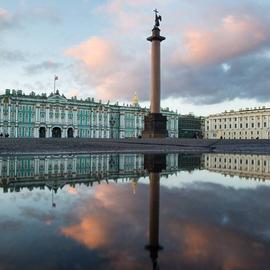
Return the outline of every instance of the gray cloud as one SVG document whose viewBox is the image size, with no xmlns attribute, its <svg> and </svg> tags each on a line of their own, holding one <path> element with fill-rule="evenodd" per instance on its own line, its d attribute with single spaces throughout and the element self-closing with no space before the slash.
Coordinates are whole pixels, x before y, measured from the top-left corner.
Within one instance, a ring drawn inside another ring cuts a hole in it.
<svg viewBox="0 0 270 270">
<path fill-rule="evenodd" d="M 0 6 L 0 31 L 12 28 L 17 25 L 18 21 L 16 20 L 14 15 L 8 12 L 7 10 L 3 9 Z"/>
<path fill-rule="evenodd" d="M 183 5 L 172 1 L 176 6 L 175 10 L 181 10 L 181 18 L 164 5 L 166 16 L 173 15 L 162 22 L 162 34 L 167 35 L 167 39 L 162 45 L 162 98 L 172 97 L 177 98 L 181 97 L 192 103 L 199 104 L 213 104 L 237 98 L 253 98 L 259 101 L 270 101 L 269 80 L 269 58 L 263 52 L 270 49 L 270 19 L 267 11 L 270 4 L 263 0 L 260 5 L 254 1 L 240 1 L 236 3 L 232 1 L 220 2 L 213 5 L 213 1 L 195 1 L 188 1 L 187 12 L 182 12 Z M 110 0 L 104 12 L 112 21 L 113 27 L 108 27 L 110 31 L 120 32 L 128 43 L 119 40 L 117 44 L 107 39 L 100 38 L 101 44 L 108 50 L 102 53 L 103 47 L 94 45 L 93 37 L 68 50 L 68 55 L 76 59 L 75 63 L 79 63 L 76 73 L 81 73 L 73 79 L 80 79 L 83 87 L 87 86 L 96 89 L 97 96 L 104 99 L 125 100 L 130 100 L 136 90 L 141 101 L 149 100 L 150 76 L 150 60 L 148 48 L 150 47 L 142 36 L 142 25 L 146 22 L 144 10 L 147 6 L 148 1 L 144 1 L 140 7 L 125 9 L 126 5 L 119 1 Z M 127 25 L 132 25 L 132 33 L 121 29 Z M 225 62 L 230 68 L 226 71 L 222 66 Z M 104 56 L 107 51 L 109 56 L 115 54 L 113 58 Z M 97 51 L 105 57 L 96 57 Z M 139 19 L 136 14 L 142 14 Z M 192 12 L 196 8 L 196 13 Z"/>
<path fill-rule="evenodd" d="M 18 230 L 21 229 L 22 225 L 22 222 L 20 221 L 8 219 L 4 219 L 6 220 L 1 220 L 0 223 L 0 229 L 3 233 L 3 231 L 13 232 Z"/>
<path fill-rule="evenodd" d="M 63 64 L 48 60 L 46 61 L 44 61 L 38 64 L 34 64 L 26 66 L 25 69 L 26 73 L 30 75 L 46 71 L 55 71 L 62 67 L 62 65 Z"/>
<path fill-rule="evenodd" d="M 45 6 L 35 6 L 30 8 L 28 7 L 24 7 L 17 10 L 16 12 L 12 13 L 5 9 L 1 8 L 1 5 L 0 8 L 0 31 L 3 30 L 9 30 L 13 28 L 16 28 L 21 27 L 26 23 L 30 23 L 47 22 L 53 24 L 57 24 L 61 22 L 61 19 L 57 11 L 49 7 Z"/>
<path fill-rule="evenodd" d="M 39 210 L 41 209 L 37 209 L 30 207 L 21 207 L 21 214 L 24 218 L 28 219 L 32 219 L 37 220 L 44 223 L 51 223 L 55 218 L 52 214 L 46 213 L 42 211 Z"/>
<path fill-rule="evenodd" d="M 0 63 L 4 63 L 7 64 L 17 62 L 22 62 L 26 61 L 26 58 L 24 54 L 20 51 L 16 50 L 12 51 L 7 49 L 1 48 L 0 49 Z"/>
<path fill-rule="evenodd" d="M 30 9 L 23 10 L 19 12 L 19 16 L 20 16 L 22 20 L 28 21 L 35 20 L 36 22 L 41 21 L 43 21 L 48 22 L 53 24 L 57 24 L 61 22 L 61 19 L 58 13 L 55 9 L 45 6 L 37 6 Z"/>
<path fill-rule="evenodd" d="M 180 96 L 194 103 L 201 104 L 212 104 L 221 102 L 227 100 L 232 100 L 236 98 L 254 98 L 259 101 L 266 101 L 270 100 L 270 90 L 269 92 L 270 83 L 269 79 L 270 73 L 270 58 L 264 54 L 255 53 L 250 55 L 239 57 L 225 62 L 229 68 L 227 71 L 223 69 L 221 64 L 214 65 L 195 68 L 187 66 L 168 67 L 168 71 L 164 76 L 164 82 L 163 86 L 166 96 L 171 96 L 176 97 Z"/>
<path fill-rule="evenodd" d="M 56 212 L 46 208 L 42 210 L 42 201 L 37 202 L 35 208 L 29 207 L 19 207 L 21 213 L 19 217 L 23 219 L 23 225 L 16 233 L 9 231 L 0 235 L 1 245 L 0 249 L 1 265 L 9 269 L 16 269 L 23 265 L 29 269 L 51 269 L 84 269 L 91 265 L 96 269 L 149 269 L 151 262 L 149 251 L 143 249 L 149 240 L 149 185 L 138 183 L 135 197 L 131 195 L 131 185 L 127 184 L 104 184 L 93 187 L 90 196 L 88 187 L 80 188 L 80 194 L 74 200 L 67 196 L 61 196 L 59 203 L 60 208 Z M 270 188 L 265 185 L 263 187 L 236 189 L 222 185 L 202 182 L 188 182 L 180 188 L 166 188 L 167 179 L 162 179 L 160 190 L 161 195 L 160 208 L 160 243 L 165 249 L 159 253 L 159 261 L 162 269 L 228 269 L 247 269 L 252 270 L 269 268 L 270 237 L 269 232 L 269 203 Z M 16 253 L 12 252 L 5 256 L 6 248 L 11 242 L 16 246 Z M 179 181 L 188 176 L 180 173 Z M 49 196 L 46 192 L 39 197 Z M 66 233 L 64 237 L 61 231 Z"/>
</svg>

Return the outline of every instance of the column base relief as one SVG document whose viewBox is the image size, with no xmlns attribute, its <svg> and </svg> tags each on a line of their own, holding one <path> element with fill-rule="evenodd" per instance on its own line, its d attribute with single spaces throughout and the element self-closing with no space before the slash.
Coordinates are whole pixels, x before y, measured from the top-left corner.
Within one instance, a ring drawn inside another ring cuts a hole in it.
<svg viewBox="0 0 270 270">
<path fill-rule="evenodd" d="M 144 119 L 145 126 L 143 131 L 142 132 L 142 137 L 145 138 L 164 138 L 168 137 L 168 132 L 166 126 L 167 121 L 167 117 L 162 115 L 161 113 L 149 113 Z"/>
</svg>

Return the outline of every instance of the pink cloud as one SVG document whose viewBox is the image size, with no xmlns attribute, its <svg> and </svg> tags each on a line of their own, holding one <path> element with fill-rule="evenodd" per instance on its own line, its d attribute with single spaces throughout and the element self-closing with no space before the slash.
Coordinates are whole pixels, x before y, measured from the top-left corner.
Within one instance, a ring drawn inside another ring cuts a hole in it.
<svg viewBox="0 0 270 270">
<path fill-rule="evenodd" d="M 6 19 L 10 18 L 10 15 L 7 10 L 6 10 L 2 8 L 0 8 L 0 19 Z"/>
<path fill-rule="evenodd" d="M 60 230 L 63 235 L 67 237 L 69 237 L 81 243 L 87 247 L 91 249 L 93 248 L 97 248 L 108 244 L 110 240 L 105 224 L 100 221 L 99 219 L 91 217 L 84 217 L 79 224 L 72 225 L 68 227 L 64 227 Z"/>
<path fill-rule="evenodd" d="M 86 82 L 90 85 L 95 88 L 98 98 L 102 98 L 104 100 L 121 99 L 126 98 L 131 100 L 134 92 L 141 88 L 141 76 L 143 77 L 145 65 L 141 65 L 140 59 L 136 59 L 136 54 L 128 54 L 123 51 L 120 51 L 119 46 L 115 43 L 107 39 L 99 37 L 93 37 L 78 45 L 66 50 L 65 54 L 76 59 L 83 64 L 80 69 L 84 73 Z M 140 74 L 138 77 L 138 71 Z"/>
<path fill-rule="evenodd" d="M 112 42 L 103 38 L 97 37 L 92 37 L 86 41 L 74 47 L 67 50 L 66 53 L 67 55 L 78 59 L 84 62 L 89 68 L 97 70 L 98 69 L 103 69 L 107 67 L 110 67 L 110 63 L 116 61 L 118 57 L 118 54 Z"/>
<path fill-rule="evenodd" d="M 188 63 L 195 64 L 201 64 L 218 63 L 223 61 L 252 51 L 265 44 L 270 38 L 269 32 L 266 26 L 259 19 L 248 16 L 235 16 L 227 15 L 222 21 L 220 25 L 211 31 L 197 28 L 187 30 L 184 36 L 184 47 L 185 51 L 184 54 L 174 55 L 176 61 L 181 59 Z"/>
<path fill-rule="evenodd" d="M 2 26 L 6 26 L 10 24 L 12 20 L 12 15 L 6 10 L 2 8 L 0 8 L 0 28 L 2 24 Z"/>
<path fill-rule="evenodd" d="M 132 187 L 128 184 L 102 184 L 94 188 L 92 196 L 88 196 L 75 207 L 69 215 L 70 225 L 65 225 L 59 229 L 61 234 L 90 249 L 97 249 L 104 252 L 103 255 L 110 259 L 113 267 L 107 267 L 111 269 L 148 269 L 150 261 L 145 260 L 146 253 L 142 248 L 144 243 L 148 242 L 148 212 L 144 210 L 148 207 L 148 194 L 146 186 L 139 190 L 134 197 L 130 197 L 129 191 Z M 172 211 L 177 194 L 170 191 L 166 188 L 161 188 L 163 198 L 168 204 L 161 205 L 160 241 L 165 247 L 159 258 L 161 265 L 176 266 L 182 265 L 194 269 L 201 267 L 201 269 L 248 270 L 262 269 L 267 264 L 269 249 L 253 236 L 212 223 L 194 221 L 193 211 L 190 213 L 192 220 L 187 217 L 183 219 L 183 213 L 179 215 Z M 195 212 L 200 209 L 195 207 Z M 174 269 L 172 266 L 167 269 Z"/>
<path fill-rule="evenodd" d="M 155 18 L 151 14 L 153 6 L 159 8 L 164 19 L 161 26 L 162 32 L 167 38 L 162 47 L 162 91 L 163 97 L 182 97 L 189 96 L 191 91 L 199 93 L 197 82 L 204 79 L 203 73 L 194 75 L 198 67 L 203 67 L 202 71 L 208 72 L 208 67 L 212 68 L 224 62 L 241 56 L 260 51 L 270 39 L 269 24 L 264 15 L 259 17 L 250 6 L 246 9 L 226 9 L 221 3 L 209 8 L 212 11 L 207 14 L 205 4 L 199 8 L 198 14 L 191 14 L 192 9 L 197 8 L 197 2 L 182 5 L 171 0 L 171 7 L 163 1 L 150 1 L 146 0 L 138 1 L 110 0 L 95 10 L 95 15 L 104 16 L 109 23 L 103 37 L 93 37 L 66 50 L 66 55 L 77 59 L 76 72 L 81 83 L 88 89 L 83 91 L 82 95 L 89 95 L 88 90 L 95 91 L 97 99 L 117 101 L 131 100 L 136 90 L 141 101 L 149 100 L 150 76 L 150 45 L 145 39 L 150 33 Z M 207 75 L 206 81 L 198 84 L 201 88 L 206 83 L 205 89 L 209 88 Z M 185 7 L 188 11 L 183 11 Z M 171 8 L 173 4 L 175 8 Z"/>
<path fill-rule="evenodd" d="M 77 189 L 73 187 L 69 187 L 67 190 L 68 193 L 72 195 L 78 195 L 78 193 Z"/>
</svg>

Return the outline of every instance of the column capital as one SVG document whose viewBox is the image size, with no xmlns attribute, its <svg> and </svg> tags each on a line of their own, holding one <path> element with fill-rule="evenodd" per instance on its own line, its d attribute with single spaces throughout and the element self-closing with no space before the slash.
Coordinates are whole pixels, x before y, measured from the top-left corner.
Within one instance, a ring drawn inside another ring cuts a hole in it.
<svg viewBox="0 0 270 270">
<path fill-rule="evenodd" d="M 152 30 L 152 36 L 148 37 L 147 40 L 151 42 L 157 40 L 161 42 L 166 39 L 165 37 L 161 36 L 160 35 L 160 29 L 158 27 L 154 27 Z"/>
</svg>

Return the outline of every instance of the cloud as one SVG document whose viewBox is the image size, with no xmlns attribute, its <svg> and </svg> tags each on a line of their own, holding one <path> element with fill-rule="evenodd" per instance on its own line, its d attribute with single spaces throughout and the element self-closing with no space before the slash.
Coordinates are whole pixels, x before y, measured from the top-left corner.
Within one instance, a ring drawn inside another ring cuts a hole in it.
<svg viewBox="0 0 270 270">
<path fill-rule="evenodd" d="M 78 190 L 77 189 L 73 187 L 69 187 L 67 190 L 68 193 L 72 195 L 78 195 Z"/>
<path fill-rule="evenodd" d="M 26 60 L 26 58 L 22 51 L 14 50 L 13 51 L 8 49 L 0 48 L 0 62 L 7 64 L 17 62 L 25 62 Z"/>
<path fill-rule="evenodd" d="M 0 7 L 0 31 L 3 30 L 7 30 L 13 28 L 21 27 L 25 25 L 27 23 L 47 22 L 53 24 L 57 24 L 61 22 L 60 16 L 56 10 L 46 6 L 36 6 L 29 8 L 29 6 L 25 7 L 21 7 L 14 12 L 13 13 L 7 10 Z"/>
<path fill-rule="evenodd" d="M 220 26 L 216 27 L 211 31 L 207 31 L 202 29 L 197 28 L 186 31 L 184 39 L 184 48 L 183 61 L 193 64 L 204 64 L 221 63 L 232 58 L 241 56 L 254 50 L 257 50 L 270 42 L 270 32 L 268 29 L 269 25 L 257 18 L 252 17 L 248 15 L 240 15 L 238 16 L 228 15 L 222 19 Z"/>
<path fill-rule="evenodd" d="M 32 74 L 34 74 L 42 72 L 52 71 L 56 71 L 63 66 L 61 65 L 63 64 L 59 63 L 49 60 L 46 61 L 44 61 L 38 64 L 34 64 L 26 66 L 25 69 L 26 72 L 31 75 Z"/>
<path fill-rule="evenodd" d="M 36 220 L 43 223 L 47 225 L 51 225 L 55 219 L 54 215 L 49 213 L 44 212 L 34 208 L 28 207 L 20 207 L 21 211 L 21 215 L 25 218 L 29 220 L 29 219 Z"/>
<path fill-rule="evenodd" d="M 80 196 L 63 196 L 59 193 L 56 199 L 58 202 L 56 210 L 43 205 L 50 200 L 50 192 L 39 192 L 32 191 L 41 201 L 36 201 L 31 198 L 27 205 L 35 203 L 35 208 L 29 207 L 19 207 L 17 218 L 22 225 L 18 230 L 16 223 L 14 231 L 8 228 L 13 226 L 5 216 L 1 216 L 0 228 L 5 230 L 0 237 L 2 245 L 0 246 L 1 262 L 7 268 L 17 269 L 23 264 L 28 269 L 34 268 L 49 269 L 57 267 L 63 269 L 84 269 L 91 265 L 96 269 L 151 269 L 151 260 L 149 251 L 144 248 L 149 242 L 149 185 L 138 182 L 136 196 L 131 196 L 131 187 L 130 183 L 94 185 L 91 189 L 78 185 Z M 180 174 L 179 178 L 170 179 L 176 181 L 184 181 L 180 188 L 167 188 L 169 179 L 162 178 L 160 190 L 160 218 L 159 235 L 160 243 L 164 248 L 159 254 L 159 263 L 161 269 L 202 269 L 247 270 L 268 269 L 270 260 L 269 205 L 270 188 L 266 183 L 250 189 L 246 186 L 242 188 L 235 188 L 222 185 L 198 181 L 187 181 L 187 174 Z M 18 253 L 7 253 L 6 249 L 10 246 L 16 245 Z M 206 174 L 197 172 L 194 177 L 200 179 Z M 69 190 L 67 185 L 63 190 Z M 38 254 L 47 254 L 39 257 Z M 32 248 L 36 243 L 36 249 Z"/>
<path fill-rule="evenodd" d="M 5 220 L 1 220 L 0 224 L 0 228 L 2 232 L 12 232 L 20 230 L 22 226 L 22 222 L 16 220 L 12 220 L 6 219 Z"/>
<path fill-rule="evenodd" d="M 106 232 L 106 228 L 105 224 L 99 223 L 101 222 L 97 219 L 89 217 L 86 217 L 78 224 L 67 227 L 61 229 L 61 232 L 64 236 L 73 238 L 75 240 L 83 244 L 87 247 L 91 249 L 92 249 L 107 245 L 110 239 L 108 233 Z"/>
<path fill-rule="evenodd" d="M 248 3 L 244 6 L 230 2 L 211 5 L 209 10 L 200 2 L 200 9 L 195 13 L 195 2 L 178 3 L 172 0 L 170 7 L 159 1 L 155 1 L 156 6 L 162 8 L 166 18 L 162 24 L 162 34 L 170 33 L 162 45 L 162 98 L 182 98 L 194 104 L 213 104 L 237 98 L 254 98 L 259 101 L 265 101 L 270 100 L 268 76 L 270 66 L 269 57 L 265 56 L 264 52 L 270 49 L 270 19 L 260 6 Z M 152 9 L 149 1 L 127 2 L 120 0 L 111 0 L 97 9 L 99 15 L 107 16 L 108 25 L 102 36 L 92 37 L 66 50 L 66 55 L 76 59 L 78 78 L 85 88 L 95 89 L 97 97 L 106 100 L 130 100 L 136 90 L 141 101 L 149 100 L 150 84 L 150 44 L 145 41 L 149 27 L 154 20 L 146 11 Z M 183 8 L 187 8 L 187 12 L 180 12 Z M 225 70 L 226 66 L 231 68 Z"/>
<path fill-rule="evenodd" d="M 116 46 L 110 41 L 103 38 L 97 37 L 93 37 L 88 40 L 74 47 L 67 50 L 66 53 L 68 55 L 77 58 L 85 63 L 90 69 L 97 70 L 103 70 L 104 73 L 107 74 L 113 71 L 113 67 L 111 64 L 118 60 L 123 60 L 120 52 L 116 50 Z"/>
<path fill-rule="evenodd" d="M 255 53 L 245 56 L 237 57 L 225 63 L 230 66 L 230 70 L 224 70 L 224 65 L 211 65 L 200 67 L 191 67 L 187 65 L 180 66 L 176 68 L 168 65 L 168 72 L 163 84 L 167 91 L 168 96 L 178 97 L 179 95 L 189 101 L 196 104 L 213 104 L 225 101 L 234 100 L 235 98 L 252 99 L 256 99 L 259 101 L 265 101 L 270 100 L 270 94 L 268 90 L 270 86 L 268 78 L 270 75 L 270 58 L 262 53 Z"/>
<path fill-rule="evenodd" d="M 42 5 L 38 5 L 29 9 L 28 6 L 26 9 L 22 9 L 19 13 L 23 20 L 33 20 L 37 22 L 47 22 L 53 24 L 57 24 L 61 23 L 61 18 L 57 10 L 48 6 Z"/>
<path fill-rule="evenodd" d="M 119 99 L 126 98 L 131 99 L 135 91 L 145 85 L 147 80 L 146 79 L 145 65 L 143 65 L 141 59 L 134 54 L 126 53 L 118 48 L 117 43 L 101 37 L 93 37 L 88 40 L 78 45 L 66 50 L 66 55 L 76 58 L 83 64 L 79 66 L 83 75 L 84 81 L 96 89 L 97 95 L 99 98 L 106 99 Z"/>
<path fill-rule="evenodd" d="M 6 10 L 0 7 L 0 31 L 3 30 L 14 27 L 17 23 L 13 15 Z"/>
<path fill-rule="evenodd" d="M 269 232 L 267 218 L 253 219 L 259 208 L 263 216 L 268 210 L 267 202 L 270 190 L 266 187 L 253 190 L 245 189 L 235 189 L 220 185 L 208 183 L 195 182 L 184 186 L 180 189 L 170 189 L 161 185 L 160 223 L 160 243 L 164 248 L 159 258 L 160 264 L 169 269 L 180 267 L 184 269 L 224 269 L 228 270 L 243 269 L 253 270 L 258 269 L 264 269 L 268 265 L 270 248 L 268 244 L 269 237 L 265 233 Z M 106 260 L 106 268 L 119 269 L 118 265 L 123 265 L 123 255 L 126 263 L 136 263 L 134 269 L 146 269 L 150 261 L 145 260 L 146 252 L 142 249 L 148 242 L 148 228 L 149 217 L 148 208 L 149 190 L 147 185 L 139 184 L 136 196 L 130 198 L 129 184 L 121 185 L 100 185 L 95 188 L 92 197 L 81 197 L 81 200 L 66 217 L 70 225 L 64 224 L 59 233 L 90 249 L 95 251 Z M 224 216 L 228 222 L 223 224 Z"/>
</svg>

